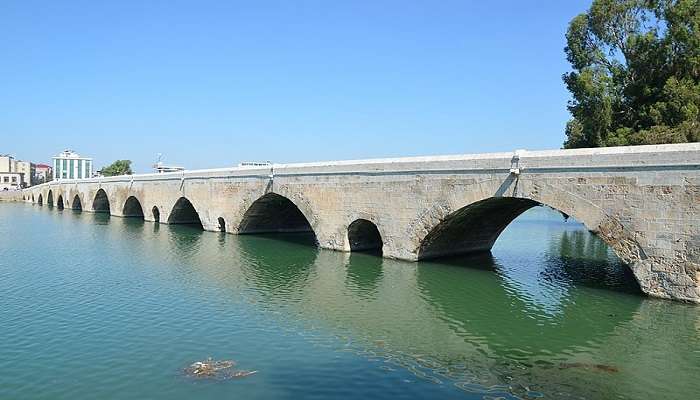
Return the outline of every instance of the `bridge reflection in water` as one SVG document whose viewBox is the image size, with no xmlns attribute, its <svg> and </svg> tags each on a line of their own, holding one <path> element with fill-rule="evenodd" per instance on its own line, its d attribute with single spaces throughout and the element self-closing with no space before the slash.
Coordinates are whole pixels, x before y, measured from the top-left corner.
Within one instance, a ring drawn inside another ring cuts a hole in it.
<svg viewBox="0 0 700 400">
<path fill-rule="evenodd" d="M 522 396 L 542 393 L 563 398 L 609 398 L 618 395 L 628 398 L 649 398 L 654 394 L 668 392 L 692 395 L 692 388 L 683 388 L 700 373 L 700 363 L 693 363 L 694 348 L 700 341 L 698 310 L 691 306 L 643 298 L 629 269 L 614 256 L 607 246 L 575 221 L 563 222 L 559 214 L 538 207 L 524 214 L 501 235 L 492 254 L 429 262 L 407 263 L 360 253 L 342 253 L 317 249 L 312 233 L 248 236 L 220 235 L 185 226 L 157 226 L 138 221 L 75 213 L 75 218 L 93 218 L 109 225 L 102 240 L 117 234 L 123 241 L 125 230 L 131 246 L 140 246 L 139 254 L 153 258 L 153 264 L 166 264 L 186 277 L 176 284 L 198 287 L 203 283 L 216 288 L 215 294 L 254 305 L 260 311 L 280 320 L 280 328 L 336 336 L 332 341 L 337 348 L 383 360 L 386 368 L 407 368 L 422 379 L 455 384 L 467 390 Z M 649 384 L 650 375 L 659 378 Z"/>
</svg>

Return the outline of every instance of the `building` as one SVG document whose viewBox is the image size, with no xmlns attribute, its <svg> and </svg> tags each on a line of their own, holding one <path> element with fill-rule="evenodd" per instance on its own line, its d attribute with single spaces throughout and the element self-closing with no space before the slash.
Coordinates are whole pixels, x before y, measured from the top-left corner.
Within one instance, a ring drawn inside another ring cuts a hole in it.
<svg viewBox="0 0 700 400">
<path fill-rule="evenodd" d="M 80 179 L 92 177 L 92 158 L 81 157 L 80 155 L 71 150 L 66 150 L 53 158 L 53 162 L 54 180 L 71 179 Z"/>
<path fill-rule="evenodd" d="M 12 156 L 8 155 L 0 155 L 0 172 L 12 172 L 14 163 L 14 159 Z"/>
<path fill-rule="evenodd" d="M 22 181 L 23 177 L 22 174 L 15 172 L 0 172 L 0 191 L 11 190 L 17 190 L 22 188 Z"/>
<path fill-rule="evenodd" d="M 35 164 L 29 162 L 18 160 L 9 155 L 2 155 L 0 158 L 0 173 L 7 174 L 19 174 L 18 186 L 23 188 L 33 185 L 35 180 Z M 3 177 L 3 178 L 1 183 L 5 184 L 4 177 L 8 178 L 11 184 L 13 176 L 7 175 Z"/>
<path fill-rule="evenodd" d="M 183 171 L 184 169 L 183 167 L 175 166 L 171 166 L 165 165 L 161 162 L 160 161 L 153 165 L 154 170 L 158 173 L 162 173 L 173 172 Z"/>
<path fill-rule="evenodd" d="M 53 170 L 51 166 L 44 164 L 36 164 L 35 169 L 34 184 L 39 184 L 51 181 L 53 178 Z"/>
<path fill-rule="evenodd" d="M 15 171 L 23 175 L 22 188 L 31 186 L 35 184 L 35 164 L 30 162 L 25 161 L 17 160 L 15 164 Z"/>
</svg>

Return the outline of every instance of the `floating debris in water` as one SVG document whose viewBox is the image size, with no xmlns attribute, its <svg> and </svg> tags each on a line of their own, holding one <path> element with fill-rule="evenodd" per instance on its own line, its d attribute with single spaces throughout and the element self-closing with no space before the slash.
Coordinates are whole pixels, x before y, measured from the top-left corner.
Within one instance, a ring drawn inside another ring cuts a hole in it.
<svg viewBox="0 0 700 400">
<path fill-rule="evenodd" d="M 198 361 L 193 363 L 184 370 L 185 374 L 190 377 L 214 379 L 222 379 L 243 378 L 257 373 L 257 371 L 235 370 L 231 369 L 237 364 L 231 360 L 221 360 L 219 361 L 209 358 L 203 361 Z"/>
</svg>

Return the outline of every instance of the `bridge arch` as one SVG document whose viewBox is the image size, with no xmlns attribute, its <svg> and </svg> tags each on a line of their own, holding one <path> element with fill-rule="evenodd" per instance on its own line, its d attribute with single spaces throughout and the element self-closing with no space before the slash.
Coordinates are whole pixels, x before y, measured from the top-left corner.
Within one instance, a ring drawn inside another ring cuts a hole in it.
<svg viewBox="0 0 700 400">
<path fill-rule="evenodd" d="M 123 217 L 127 217 L 144 218 L 144 214 L 142 206 L 139 200 L 134 196 L 129 196 L 125 202 L 123 207 L 122 212 Z"/>
<path fill-rule="evenodd" d="M 260 197 L 252 203 L 245 212 L 241 221 L 238 227 L 238 234 L 245 234 L 268 233 L 299 233 L 304 232 L 313 233 L 315 238 L 315 233 L 307 216 L 293 201 L 286 197 L 275 193 L 270 192 Z"/>
<path fill-rule="evenodd" d="M 71 207 L 73 210 L 82 211 L 82 202 L 78 193 L 73 197 L 73 201 L 71 203 Z"/>
<path fill-rule="evenodd" d="M 186 224 L 199 226 L 200 228 L 203 227 L 199 214 L 189 199 L 185 197 L 180 197 L 173 207 L 168 218 L 168 224 Z"/>
<path fill-rule="evenodd" d="M 64 203 L 62 194 L 59 194 L 56 201 L 56 206 L 58 210 L 63 210 L 64 208 Z"/>
<path fill-rule="evenodd" d="M 153 219 L 155 223 L 160 223 L 160 212 L 158 207 L 157 206 L 153 206 L 151 211 L 153 216 Z"/>
<path fill-rule="evenodd" d="M 92 206 L 93 212 L 100 213 L 110 213 L 110 204 L 109 199 L 105 190 L 100 188 L 96 193 L 94 197 Z"/>
<path fill-rule="evenodd" d="M 516 218 L 525 211 L 537 205 L 545 205 L 574 218 L 581 223 L 590 231 L 596 234 L 611 248 L 620 259 L 631 266 L 640 283 L 644 278 L 639 276 L 633 264 L 648 257 L 641 246 L 620 220 L 604 212 L 602 208 L 588 200 L 584 195 L 566 190 L 552 184 L 542 185 L 535 180 L 523 179 L 515 179 L 511 176 L 507 181 L 499 180 L 483 181 L 465 187 L 463 193 L 454 193 L 420 211 L 418 217 L 409 224 L 407 233 L 415 247 L 411 251 L 414 259 L 428 259 L 489 250 L 502 231 Z M 448 246 L 450 239 L 456 242 Z"/>
<path fill-rule="evenodd" d="M 31 196 L 31 202 L 34 203 L 35 202 L 35 198 L 33 193 Z"/>
<path fill-rule="evenodd" d="M 353 252 L 382 252 L 383 242 L 380 232 L 376 224 L 369 220 L 360 218 L 352 222 L 348 227 L 347 232 L 347 236 L 350 249 Z"/>
<path fill-rule="evenodd" d="M 47 196 L 47 204 L 49 207 L 53 207 L 54 205 L 53 193 L 52 190 L 49 190 Z"/>
<path fill-rule="evenodd" d="M 38 202 L 37 200 L 38 205 L 42 206 L 43 204 L 43 197 L 41 193 L 38 196 Z"/>
<path fill-rule="evenodd" d="M 525 211 L 540 204 L 530 199 L 507 197 L 492 197 L 466 205 L 447 215 L 436 224 L 421 241 L 418 251 L 418 259 L 427 259 L 471 253 L 489 251 L 502 232 L 511 222 Z"/>
</svg>

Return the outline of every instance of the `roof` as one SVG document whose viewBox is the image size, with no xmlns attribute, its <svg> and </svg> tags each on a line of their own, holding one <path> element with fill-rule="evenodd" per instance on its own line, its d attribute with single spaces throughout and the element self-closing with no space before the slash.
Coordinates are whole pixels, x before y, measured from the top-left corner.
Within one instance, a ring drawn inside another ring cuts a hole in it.
<svg viewBox="0 0 700 400">
<path fill-rule="evenodd" d="M 49 165 L 43 164 L 36 164 L 35 167 L 38 168 L 53 168 Z"/>
</svg>

